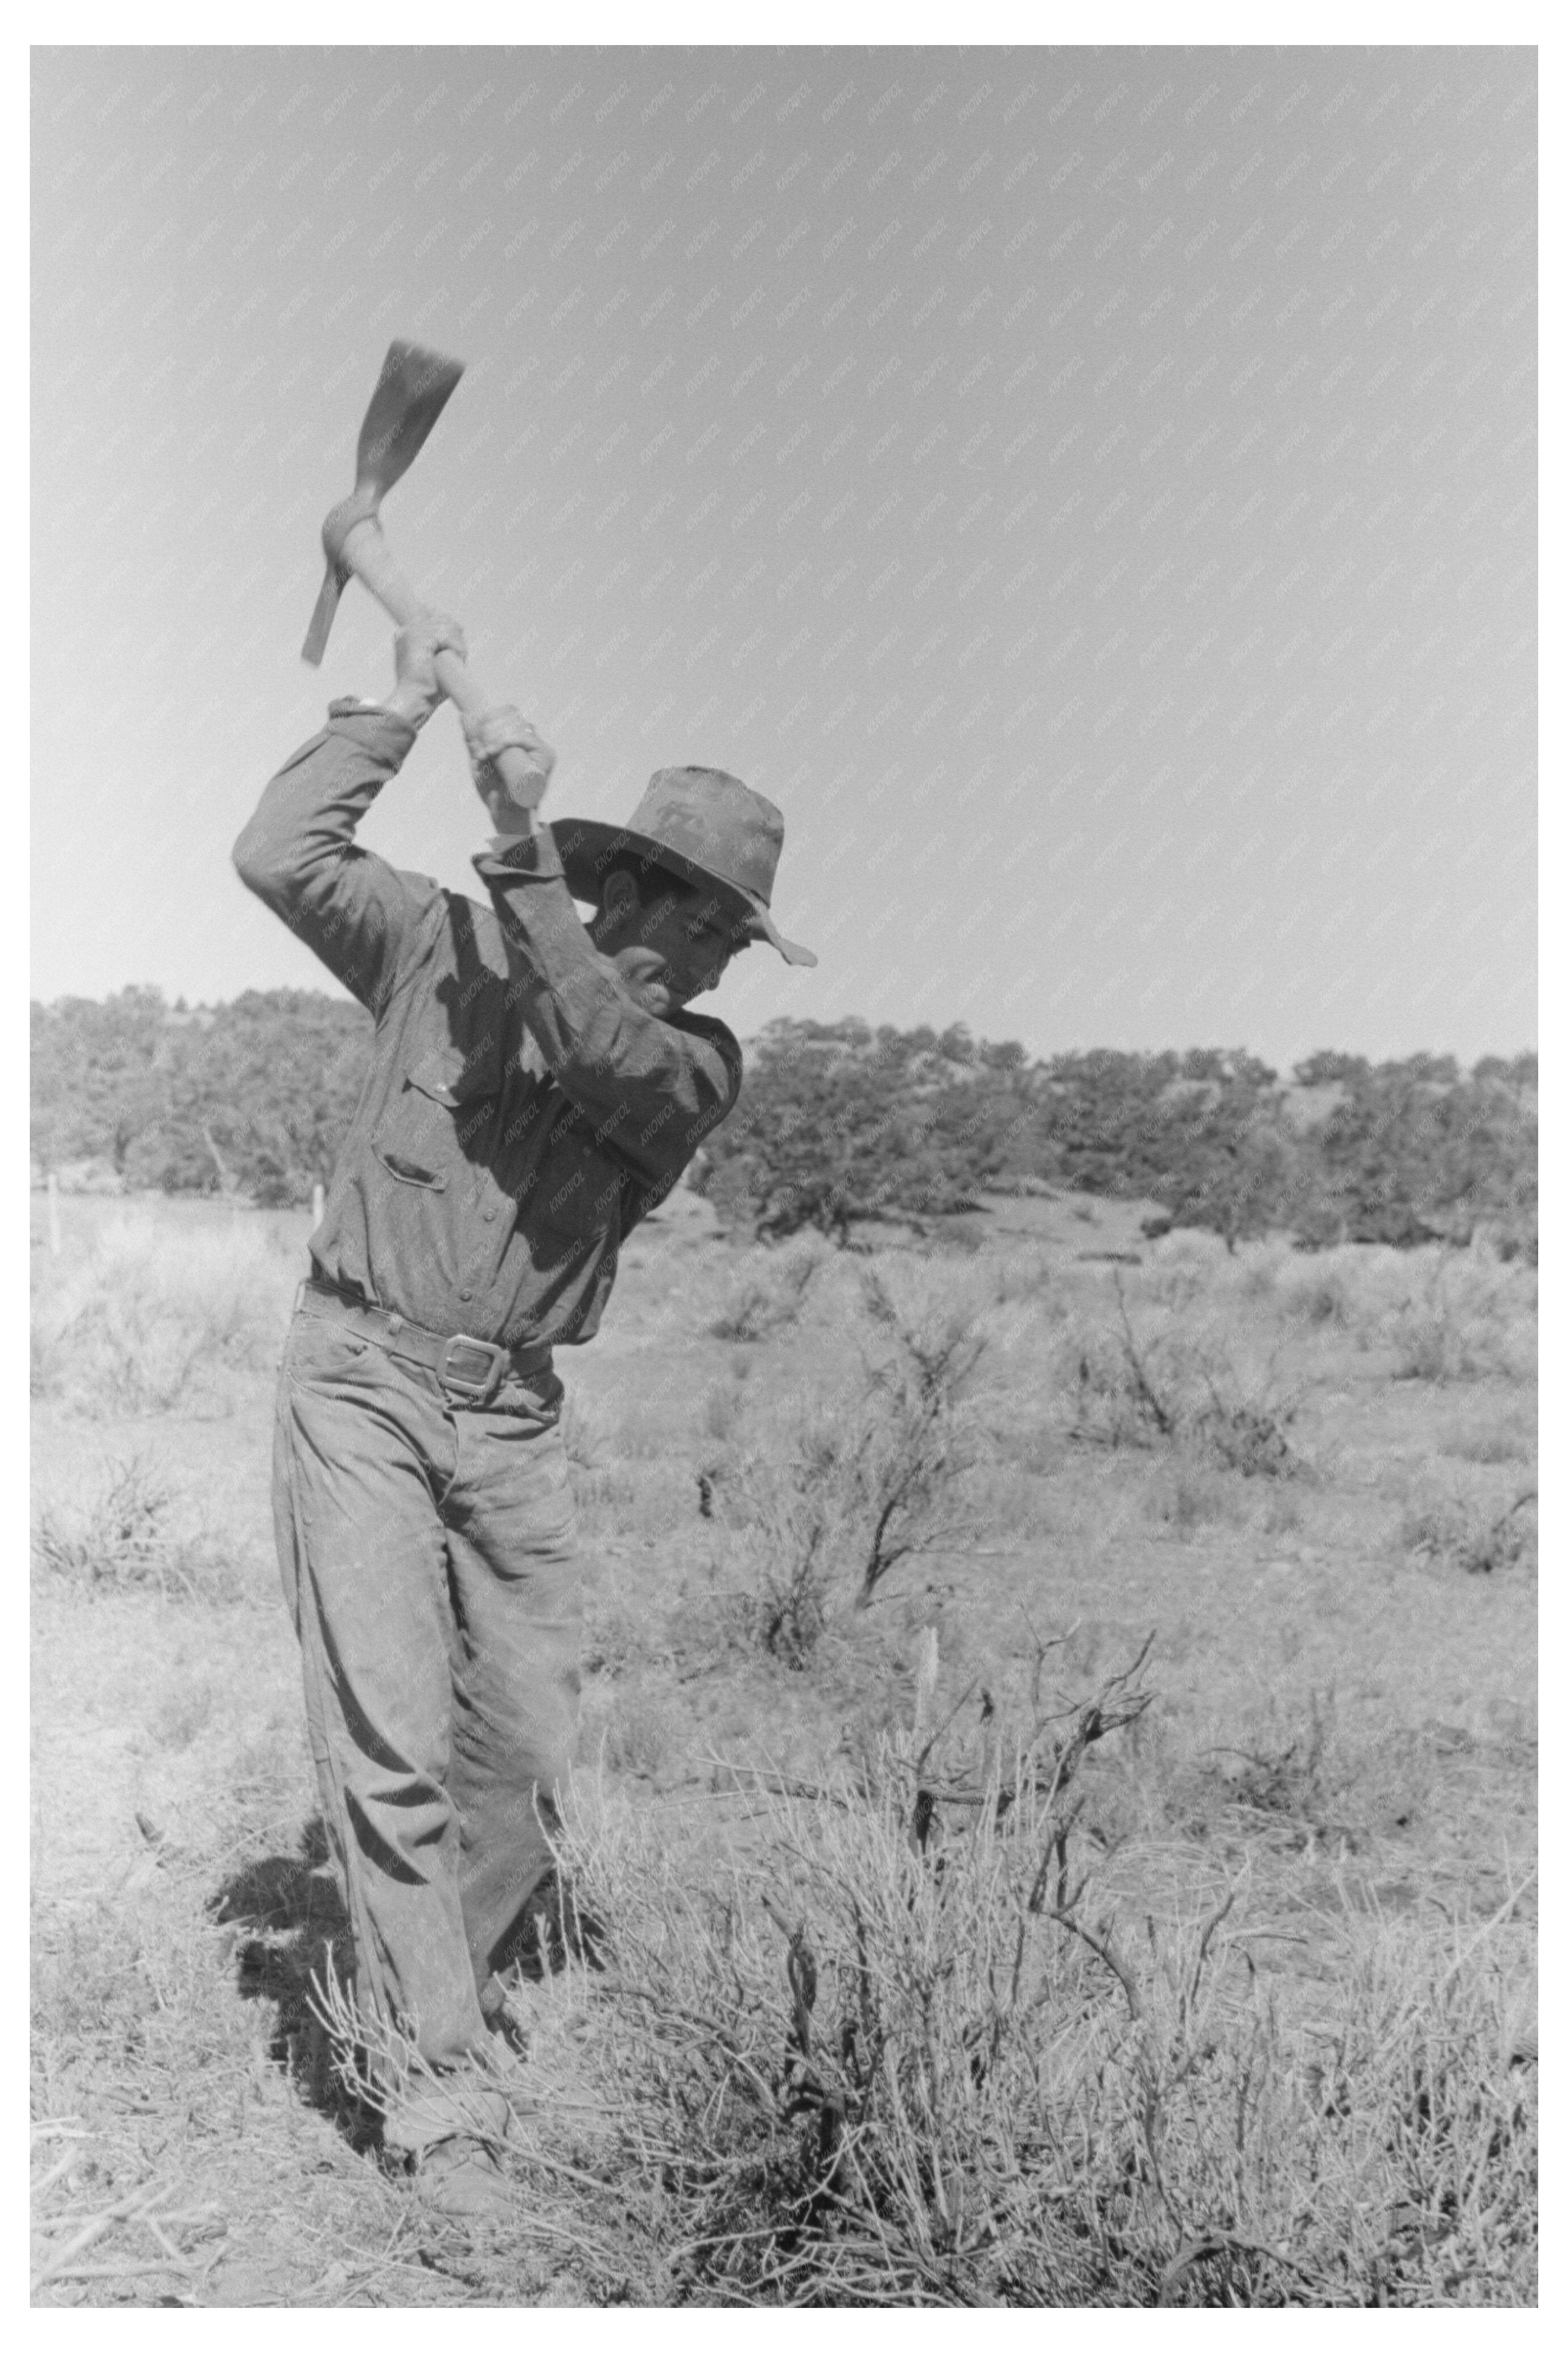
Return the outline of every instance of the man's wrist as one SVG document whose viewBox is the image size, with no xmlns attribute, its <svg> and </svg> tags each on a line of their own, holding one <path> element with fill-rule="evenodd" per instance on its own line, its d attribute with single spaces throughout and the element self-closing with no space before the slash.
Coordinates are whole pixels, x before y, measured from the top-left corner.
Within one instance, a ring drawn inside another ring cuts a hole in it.
<svg viewBox="0 0 1568 2353">
<path fill-rule="evenodd" d="M 409 682 L 400 681 L 379 706 L 414 729 L 416 733 L 421 730 L 435 708 L 437 698 L 428 695 L 420 688 Z"/>
</svg>

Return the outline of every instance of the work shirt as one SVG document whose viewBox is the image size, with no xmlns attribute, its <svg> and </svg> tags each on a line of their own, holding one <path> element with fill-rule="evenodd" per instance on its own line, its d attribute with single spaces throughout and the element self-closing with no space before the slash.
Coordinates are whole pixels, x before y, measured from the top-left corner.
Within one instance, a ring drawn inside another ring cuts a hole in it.
<svg viewBox="0 0 1568 2353">
<path fill-rule="evenodd" d="M 734 1107 L 742 1076 L 740 1045 L 722 1023 L 679 1010 L 659 1018 L 644 1009 L 589 938 L 569 892 L 548 827 L 475 861 L 494 902 L 486 907 L 355 845 L 355 826 L 410 750 L 416 731 L 393 713 L 348 702 L 331 705 L 329 723 L 271 780 L 233 853 L 239 874 L 375 1017 L 371 1068 L 310 1250 L 317 1277 L 439 1335 L 463 1334 L 506 1346 L 583 1342 L 594 1335 L 615 1280 L 619 1240 L 669 1191 L 708 1133 Z"/>
</svg>

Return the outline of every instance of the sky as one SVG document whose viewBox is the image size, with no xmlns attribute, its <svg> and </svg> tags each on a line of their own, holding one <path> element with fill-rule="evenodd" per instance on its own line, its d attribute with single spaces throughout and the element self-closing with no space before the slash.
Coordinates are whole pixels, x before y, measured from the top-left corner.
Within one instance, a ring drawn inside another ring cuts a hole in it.
<svg viewBox="0 0 1568 2353">
<path fill-rule="evenodd" d="M 358 425 L 394 335 L 463 359 L 467 374 L 383 521 L 404 570 L 466 626 L 475 674 L 532 717 L 559 754 L 543 816 L 626 818 L 654 767 L 691 760 L 728 768 L 782 806 L 788 828 L 773 910 L 821 959 L 809 972 L 753 950 L 708 1000 L 744 1037 L 779 1015 L 969 1028 L 1035 1051 L 1246 1045 L 1283 1069 L 1310 1051 L 1512 1053 L 1535 1040 L 1537 77 L 1529 48 L 489 49 L 35 49 L 32 58 L 32 990 L 45 999 L 149 982 L 194 1002 L 333 981 L 237 881 L 229 850 L 268 776 L 321 723 L 328 698 L 391 684 L 390 624 L 355 584 L 318 672 L 299 659 L 321 575 L 320 522 L 351 487 Z M 486 832 L 453 713 L 440 712 L 361 830 L 369 847 L 460 890 Z"/>
</svg>

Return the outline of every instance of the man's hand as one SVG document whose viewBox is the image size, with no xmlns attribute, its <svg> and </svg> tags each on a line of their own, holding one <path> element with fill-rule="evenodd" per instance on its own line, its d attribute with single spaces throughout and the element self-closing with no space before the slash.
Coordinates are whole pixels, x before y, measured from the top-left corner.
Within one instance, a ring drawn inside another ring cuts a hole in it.
<svg viewBox="0 0 1568 2353">
<path fill-rule="evenodd" d="M 531 831 L 531 813 L 512 801 L 494 762 L 508 746 L 521 750 L 540 782 L 542 790 L 554 768 L 555 754 L 531 723 L 512 705 L 497 705 L 463 717 L 463 724 L 476 790 L 489 813 L 498 836 L 521 836 Z"/>
<path fill-rule="evenodd" d="M 424 610 L 406 627 L 398 630 L 395 638 L 395 688 L 382 706 L 418 729 L 444 698 L 437 674 L 436 657 L 441 650 L 449 650 L 467 660 L 466 642 L 462 627 L 449 617 L 433 610 Z"/>
</svg>

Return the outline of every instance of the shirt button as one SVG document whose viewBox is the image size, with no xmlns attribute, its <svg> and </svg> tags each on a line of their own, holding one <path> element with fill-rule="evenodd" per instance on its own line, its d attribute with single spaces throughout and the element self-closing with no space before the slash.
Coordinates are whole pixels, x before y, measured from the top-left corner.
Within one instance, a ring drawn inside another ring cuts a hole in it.
<svg viewBox="0 0 1568 2353">
<path fill-rule="evenodd" d="M 492 1206 L 485 1208 L 483 1215 L 485 1223 L 493 1222 L 497 1215 L 497 1208 Z"/>
<path fill-rule="evenodd" d="M 472 1289 L 465 1288 L 459 1291 L 459 1299 L 466 1303 L 470 1302 L 473 1296 Z"/>
</svg>

